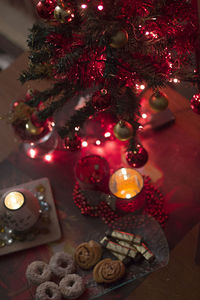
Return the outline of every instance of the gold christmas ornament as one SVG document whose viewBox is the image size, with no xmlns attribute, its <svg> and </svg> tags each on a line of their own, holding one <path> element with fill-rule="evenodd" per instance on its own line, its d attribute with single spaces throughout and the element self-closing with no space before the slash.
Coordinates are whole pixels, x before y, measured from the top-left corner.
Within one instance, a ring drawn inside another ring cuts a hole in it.
<svg viewBox="0 0 200 300">
<path fill-rule="evenodd" d="M 123 30 L 118 31 L 113 37 L 112 37 L 110 45 L 113 48 L 121 48 L 125 46 L 127 44 L 128 40 L 128 35 L 127 31 Z"/>
<path fill-rule="evenodd" d="M 159 91 L 157 91 L 153 93 L 149 99 L 149 104 L 152 109 L 156 111 L 161 111 L 165 110 L 168 106 L 168 100 L 166 96 L 162 93 Z"/>
<path fill-rule="evenodd" d="M 119 121 L 114 127 L 114 133 L 115 137 L 121 141 L 125 141 L 130 139 L 132 137 L 133 133 L 133 128 L 131 124 L 126 121 Z"/>
<path fill-rule="evenodd" d="M 42 127 L 36 127 L 31 121 L 30 119 L 26 124 L 25 127 L 27 132 L 32 135 L 37 135 L 41 134 L 44 128 Z"/>
<path fill-rule="evenodd" d="M 72 10 L 69 8 L 65 9 L 59 6 L 56 6 L 54 10 L 54 16 L 57 21 L 61 23 L 69 22 L 71 20 L 72 14 Z"/>
</svg>

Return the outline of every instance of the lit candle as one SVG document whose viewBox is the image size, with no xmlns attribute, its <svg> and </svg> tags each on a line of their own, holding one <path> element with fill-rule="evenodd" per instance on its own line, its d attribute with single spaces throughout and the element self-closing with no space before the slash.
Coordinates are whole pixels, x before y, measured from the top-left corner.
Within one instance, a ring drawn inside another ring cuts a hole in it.
<svg viewBox="0 0 200 300">
<path fill-rule="evenodd" d="M 2 198 L 0 202 L 0 212 L 3 221 L 6 226 L 11 229 L 18 231 L 25 231 L 32 227 L 37 221 L 40 215 L 39 210 L 40 209 L 38 200 L 30 191 L 22 189 L 16 190 L 11 190 L 5 193 Z"/>
<path fill-rule="evenodd" d="M 132 168 L 123 168 L 119 169 L 113 173 L 109 180 L 109 189 L 112 194 L 116 197 L 116 206 L 120 209 L 128 212 L 130 211 L 134 211 L 143 207 L 144 205 L 144 197 L 138 197 L 141 193 L 143 189 L 144 184 L 142 175 L 139 172 Z"/>
<path fill-rule="evenodd" d="M 4 202 L 4 203 L 6 207 L 7 208 L 11 210 L 16 210 L 20 208 L 24 203 L 24 197 L 22 193 L 18 192 L 11 192 L 5 197 Z"/>
</svg>

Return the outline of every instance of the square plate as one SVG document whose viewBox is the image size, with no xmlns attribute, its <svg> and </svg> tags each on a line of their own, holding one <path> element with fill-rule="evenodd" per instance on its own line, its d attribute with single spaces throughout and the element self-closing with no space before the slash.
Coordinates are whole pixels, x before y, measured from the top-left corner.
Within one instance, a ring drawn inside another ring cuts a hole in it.
<svg viewBox="0 0 200 300">
<path fill-rule="evenodd" d="M 0 256 L 15 252 L 26 249 L 34 247 L 58 240 L 61 238 L 61 232 L 60 227 L 57 216 L 55 205 L 51 188 L 48 178 L 42 178 L 36 180 L 25 183 L 15 186 L 4 189 L 0 191 L 0 196 L 4 194 L 7 190 L 10 190 L 10 188 L 21 188 L 26 189 L 34 193 L 36 192 L 36 187 L 39 185 L 43 185 L 45 189 L 45 201 L 49 204 L 50 208 L 49 213 L 49 218 L 50 222 L 45 225 L 48 230 L 43 234 L 41 233 L 37 235 L 36 236 L 33 240 L 17 241 L 15 240 L 11 245 L 7 245 L 1 248 L 0 249 Z"/>
</svg>

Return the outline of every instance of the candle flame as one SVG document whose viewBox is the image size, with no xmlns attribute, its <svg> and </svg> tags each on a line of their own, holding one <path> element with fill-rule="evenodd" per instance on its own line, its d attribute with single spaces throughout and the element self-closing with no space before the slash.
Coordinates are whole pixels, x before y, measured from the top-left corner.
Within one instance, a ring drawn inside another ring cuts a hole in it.
<svg viewBox="0 0 200 300">
<path fill-rule="evenodd" d="M 22 193 L 18 192 L 10 192 L 5 198 L 4 203 L 7 208 L 12 210 L 16 210 L 20 208 L 24 203 L 24 197 Z"/>
</svg>

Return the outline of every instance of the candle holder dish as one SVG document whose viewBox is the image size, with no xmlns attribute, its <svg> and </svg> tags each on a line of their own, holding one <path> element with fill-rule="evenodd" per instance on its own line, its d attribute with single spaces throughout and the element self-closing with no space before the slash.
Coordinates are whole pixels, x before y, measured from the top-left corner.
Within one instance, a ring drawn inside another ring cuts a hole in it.
<svg viewBox="0 0 200 300">
<path fill-rule="evenodd" d="M 54 241 L 59 240 L 61 236 L 61 233 L 51 188 L 48 178 L 43 178 L 32 181 L 10 188 L 4 189 L 0 191 L 0 197 L 1 201 L 0 208 L 0 256 L 48 243 Z M 24 196 L 24 203 L 18 209 L 9 209 L 9 207 L 5 205 L 5 198 L 12 193 L 18 193 Z M 33 217 L 30 217 L 31 209 L 33 205 L 27 210 L 25 206 L 29 204 L 29 197 L 35 201 Z"/>
</svg>

